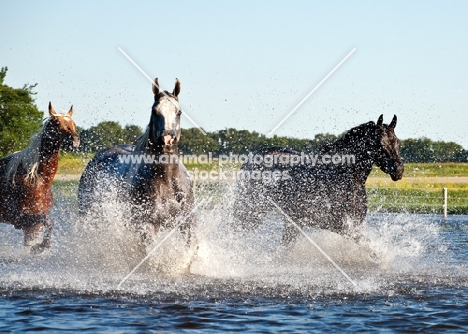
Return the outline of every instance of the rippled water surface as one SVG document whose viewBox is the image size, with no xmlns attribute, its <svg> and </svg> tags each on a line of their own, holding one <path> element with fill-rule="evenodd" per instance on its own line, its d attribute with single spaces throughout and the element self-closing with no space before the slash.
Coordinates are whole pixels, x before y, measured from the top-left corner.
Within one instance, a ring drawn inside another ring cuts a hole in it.
<svg viewBox="0 0 468 334">
<path fill-rule="evenodd" d="M 185 248 L 177 234 L 172 235 L 126 282 L 121 280 L 144 258 L 145 252 L 138 244 L 139 236 L 125 228 L 125 216 L 112 207 L 106 208 L 99 219 L 83 219 L 76 216 L 74 205 L 60 201 L 52 213 L 56 223 L 53 248 L 43 254 L 33 257 L 22 247 L 22 234 L 6 224 L 0 224 L 0 332 L 38 330 L 56 331 L 127 332 L 143 330 L 169 330 L 228 331 L 241 330 L 253 332 L 348 330 L 403 330 L 468 331 L 468 273 L 466 265 L 468 252 L 468 216 L 452 216 L 445 220 L 438 216 L 401 214 L 370 214 L 364 227 L 365 240 L 360 244 L 326 231 L 306 230 L 308 234 L 350 278 L 349 280 L 336 268 L 304 237 L 289 250 L 279 246 L 283 224 L 279 217 L 271 216 L 261 228 L 251 233 L 231 233 L 227 226 L 228 216 L 224 210 L 217 208 L 200 210 L 196 232 L 198 250 Z"/>
</svg>

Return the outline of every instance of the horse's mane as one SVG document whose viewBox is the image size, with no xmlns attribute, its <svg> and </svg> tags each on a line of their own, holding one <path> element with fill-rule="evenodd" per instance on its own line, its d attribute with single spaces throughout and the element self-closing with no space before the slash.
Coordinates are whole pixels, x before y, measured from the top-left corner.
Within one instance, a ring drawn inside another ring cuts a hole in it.
<svg viewBox="0 0 468 334">
<path fill-rule="evenodd" d="M 37 183 L 39 178 L 38 171 L 39 166 L 40 150 L 43 135 L 50 118 L 44 119 L 44 122 L 42 130 L 31 137 L 31 143 L 28 147 L 21 151 L 13 153 L 7 156 L 6 159 L 10 159 L 9 160 L 6 166 L 6 180 L 14 183 L 14 179 L 20 165 L 21 165 L 26 172 L 25 179 L 27 183 L 32 184 Z"/>
<path fill-rule="evenodd" d="M 349 130 L 342 134 L 339 138 L 332 142 L 324 145 L 319 148 L 318 151 L 325 152 L 349 148 L 353 145 L 358 144 L 356 141 L 364 138 L 367 131 L 375 126 L 375 123 L 371 121 L 360 125 L 353 128 Z"/>
<path fill-rule="evenodd" d="M 148 125 L 145 131 L 142 135 L 138 137 L 134 143 L 135 146 L 134 151 L 135 152 L 146 152 L 148 148 L 149 132 L 149 127 Z"/>
</svg>

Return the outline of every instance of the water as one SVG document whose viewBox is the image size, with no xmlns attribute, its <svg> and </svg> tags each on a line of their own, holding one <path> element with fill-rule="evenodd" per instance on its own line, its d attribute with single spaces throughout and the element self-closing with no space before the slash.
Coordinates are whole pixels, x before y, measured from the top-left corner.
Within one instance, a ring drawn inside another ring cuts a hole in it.
<svg viewBox="0 0 468 334">
<path fill-rule="evenodd" d="M 246 234 L 228 232 L 226 212 L 217 207 L 200 210 L 196 230 L 198 250 L 184 249 L 182 240 L 175 234 L 139 269 L 117 288 L 121 281 L 144 256 L 144 250 L 138 246 L 138 235 L 123 227 L 126 219 L 114 206 L 105 207 L 100 222 L 76 217 L 74 204 L 59 200 L 52 214 L 56 223 L 52 249 L 38 256 L 32 256 L 23 249 L 21 233 L 4 224 L 0 224 L 0 332 L 45 330 L 49 332 L 81 331 L 102 332 L 163 331 L 196 330 L 201 332 L 212 331 L 286 332 L 391 330 L 468 331 L 468 273 L 466 262 L 468 251 L 468 216 L 451 216 L 445 220 L 439 216 L 400 214 L 370 214 L 364 227 L 365 240 L 361 246 L 328 231 L 306 230 L 309 235 L 342 269 L 356 285 L 355 286 L 303 237 L 291 250 L 279 247 L 282 225 L 281 218 L 272 215 L 259 230 Z M 189 272 L 186 266 L 193 259 Z"/>
</svg>

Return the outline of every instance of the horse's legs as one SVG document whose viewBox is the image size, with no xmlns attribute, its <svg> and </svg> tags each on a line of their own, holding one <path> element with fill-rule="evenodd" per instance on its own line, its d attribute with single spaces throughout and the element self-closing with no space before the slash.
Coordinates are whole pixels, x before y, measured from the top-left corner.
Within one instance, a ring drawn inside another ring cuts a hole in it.
<svg viewBox="0 0 468 334">
<path fill-rule="evenodd" d="M 51 220 L 49 217 L 45 217 L 44 222 L 40 225 L 44 227 L 43 234 L 43 241 L 31 247 L 31 253 L 34 254 L 38 254 L 43 252 L 45 248 L 50 248 L 51 242 L 50 242 L 52 231 L 52 229 L 53 225 Z"/>
<path fill-rule="evenodd" d="M 53 225 L 51 220 L 48 216 L 45 220 L 44 225 L 44 232 L 43 236 L 42 247 L 47 248 L 49 248 L 51 243 L 51 237 Z"/>
<path fill-rule="evenodd" d="M 259 196 L 254 197 L 252 194 L 246 196 L 240 195 L 235 199 L 232 209 L 232 227 L 234 231 L 250 230 L 254 229 L 261 225 L 264 217 L 266 213 L 270 206 L 263 197 Z"/>
<path fill-rule="evenodd" d="M 186 242 L 186 246 L 190 248 L 192 241 L 193 243 L 193 233 L 192 228 L 194 225 L 194 217 L 190 216 L 188 218 L 187 216 L 187 221 L 181 224 L 179 227 L 180 232 L 184 238 Z"/>
<path fill-rule="evenodd" d="M 25 227 L 23 228 L 24 240 L 24 246 L 28 246 L 26 247 L 32 246 L 39 235 L 41 229 L 43 225 L 44 224 L 41 223 Z"/>
<path fill-rule="evenodd" d="M 299 231 L 296 226 L 288 222 L 284 229 L 283 236 L 281 241 L 281 245 L 284 246 L 288 247 L 292 245 L 297 239 L 299 232 Z"/>
<path fill-rule="evenodd" d="M 159 229 L 156 228 L 155 224 L 148 222 L 146 222 L 142 230 L 141 236 L 141 240 L 143 244 L 148 245 L 152 244 Z"/>
</svg>

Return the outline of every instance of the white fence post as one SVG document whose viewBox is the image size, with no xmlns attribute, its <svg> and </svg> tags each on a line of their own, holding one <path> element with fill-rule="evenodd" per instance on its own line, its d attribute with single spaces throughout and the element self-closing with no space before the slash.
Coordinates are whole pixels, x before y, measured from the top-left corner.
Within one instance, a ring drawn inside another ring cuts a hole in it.
<svg viewBox="0 0 468 334">
<path fill-rule="evenodd" d="M 447 188 L 444 187 L 443 190 L 443 218 L 447 218 L 447 206 L 448 208 L 447 199 Z"/>
</svg>

